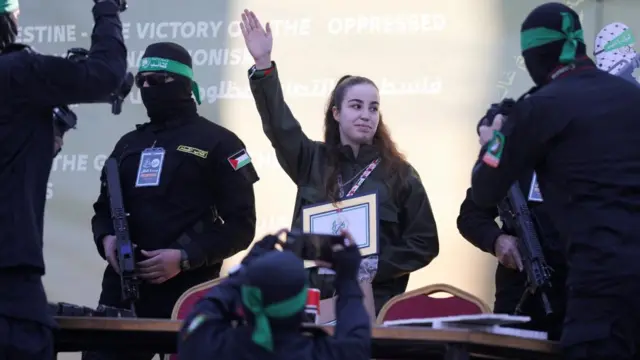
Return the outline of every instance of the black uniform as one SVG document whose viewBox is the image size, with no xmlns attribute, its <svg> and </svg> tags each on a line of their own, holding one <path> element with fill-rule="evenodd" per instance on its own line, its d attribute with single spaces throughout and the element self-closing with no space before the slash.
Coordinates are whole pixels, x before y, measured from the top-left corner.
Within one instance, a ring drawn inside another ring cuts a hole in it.
<svg viewBox="0 0 640 360">
<path fill-rule="evenodd" d="M 91 102 L 104 98 L 120 85 L 126 70 L 126 55 L 116 3 L 107 1 L 96 5 L 93 10 L 95 22 L 89 60 L 79 64 L 63 58 L 35 54 L 27 51 L 3 52 L 0 56 L 0 81 L 3 96 L 0 102 L 0 208 L 0 287 L 0 353 L 11 359 L 40 359 L 52 351 L 49 327 L 54 326 L 53 321 L 47 313 L 47 302 L 41 279 L 45 272 L 43 253 L 43 221 L 47 184 L 52 162 L 54 147 L 54 127 L 52 119 L 52 110 L 55 106 Z"/>
<path fill-rule="evenodd" d="M 242 281 L 243 274 L 232 275 L 220 284 L 214 287 L 195 307 L 184 323 L 179 340 L 179 355 L 180 359 L 199 360 L 250 360 L 267 359 L 290 360 L 363 360 L 370 359 L 371 327 L 370 320 L 363 304 L 363 294 L 354 272 L 354 276 L 336 276 L 335 287 L 337 292 L 336 311 L 337 324 L 333 336 L 319 334 L 314 337 L 307 336 L 299 331 L 302 315 L 285 318 L 269 318 L 273 341 L 273 352 L 268 352 L 253 341 L 252 334 L 254 327 L 251 320 L 252 315 L 241 300 L 241 286 L 254 281 Z M 277 286 L 263 287 L 263 298 L 275 297 L 277 293 L 287 292 L 291 286 L 291 277 L 300 278 L 303 285 L 306 279 L 301 263 L 298 269 L 293 269 L 286 261 L 280 261 L 282 275 L 277 276 Z M 287 251 L 269 254 L 281 258 Z M 262 276 L 258 283 L 267 283 L 269 279 Z M 276 275 L 278 271 L 262 271 L 266 273 Z"/>
<path fill-rule="evenodd" d="M 472 181 L 474 201 L 483 207 L 494 206 L 501 200 L 511 184 L 534 166 L 538 175 L 541 189 L 559 231 L 568 239 L 567 254 L 569 269 L 567 314 L 561 342 L 569 359 L 631 359 L 640 319 L 640 216 L 640 120 L 640 89 L 630 82 L 596 69 L 591 61 L 585 59 L 572 71 L 568 71 L 516 105 L 501 131 L 505 136 L 504 149 L 498 166 L 494 168 L 480 160 L 474 170 Z"/>
<path fill-rule="evenodd" d="M 567 6 L 557 3 L 548 3 L 535 8 L 522 24 L 522 48 L 526 66 L 539 90 L 516 104 L 502 129 L 488 145 L 489 152 L 483 151 L 472 176 L 473 198 L 480 206 L 493 206 L 503 197 L 511 183 L 533 168 L 538 173 L 541 190 L 557 228 L 568 243 L 566 251 L 569 266 L 566 316 L 561 342 L 567 359 L 631 359 L 637 354 L 636 345 L 640 328 L 640 223 L 639 219 L 640 199 L 640 106 L 640 89 L 631 82 L 596 69 L 595 65 L 587 56 L 578 15 Z"/>
<path fill-rule="evenodd" d="M 549 216 L 548 207 L 532 187 L 533 173 L 528 173 L 520 180 L 521 192 L 528 197 L 528 205 L 534 217 L 547 264 L 553 269 L 551 281 L 552 285 L 547 294 L 551 303 L 553 314 L 547 317 L 538 296 L 529 298 L 522 307 L 523 314 L 531 317 L 531 322 L 524 324 L 523 328 L 548 332 L 550 339 L 558 340 L 561 333 L 562 324 L 566 299 L 565 295 L 566 265 L 563 254 L 563 244 Z M 494 255 L 495 240 L 502 234 L 516 236 L 515 230 L 504 226 L 500 228 L 495 219 L 499 216 L 497 207 L 482 208 L 473 202 L 471 189 L 468 189 L 457 219 L 457 226 L 462 236 L 481 250 Z M 495 275 L 495 281 L 496 291 L 493 311 L 496 313 L 513 314 L 524 292 L 527 279 L 526 273 L 508 268 L 499 263 Z"/>
<path fill-rule="evenodd" d="M 259 179 L 251 163 L 235 170 L 229 160 L 246 147 L 234 133 L 197 115 L 194 102 L 184 107 L 172 119 L 144 124 L 121 138 L 110 156 L 119 160 L 121 183 L 131 236 L 134 243 L 143 250 L 169 249 L 184 249 L 192 268 L 159 285 L 141 283 L 140 298 L 136 305 L 138 317 L 169 318 L 176 300 L 190 287 L 218 277 L 223 260 L 248 247 L 255 235 L 256 217 L 253 184 Z M 151 147 L 164 149 L 165 154 L 159 187 L 135 187 L 141 153 Z M 102 241 L 105 235 L 114 234 L 104 174 L 100 195 L 94 206 L 95 214 L 92 220 L 94 238 L 101 256 L 105 256 Z M 100 304 L 123 308 L 129 306 L 121 302 L 119 275 L 108 265 L 104 274 Z M 141 358 L 151 358 L 144 354 Z"/>
</svg>

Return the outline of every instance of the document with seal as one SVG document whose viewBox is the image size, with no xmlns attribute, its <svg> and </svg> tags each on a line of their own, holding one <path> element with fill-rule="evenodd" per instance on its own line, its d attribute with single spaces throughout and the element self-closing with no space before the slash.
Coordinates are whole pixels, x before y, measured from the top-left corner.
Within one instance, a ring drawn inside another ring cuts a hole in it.
<svg viewBox="0 0 640 360">
<path fill-rule="evenodd" d="M 352 235 L 363 257 L 378 254 L 378 228 L 377 195 L 373 193 L 346 198 L 335 204 L 331 203 L 316 204 L 310 206 L 304 207 L 302 211 L 303 223 L 303 232 L 308 233 L 338 235 L 343 229 L 349 231 Z"/>
</svg>

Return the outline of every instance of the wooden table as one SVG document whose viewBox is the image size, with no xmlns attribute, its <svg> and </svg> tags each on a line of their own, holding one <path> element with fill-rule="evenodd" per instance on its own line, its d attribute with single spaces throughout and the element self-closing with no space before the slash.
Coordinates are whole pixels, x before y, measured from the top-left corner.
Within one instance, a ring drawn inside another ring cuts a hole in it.
<svg viewBox="0 0 640 360">
<path fill-rule="evenodd" d="M 553 359 L 561 359 L 557 346 L 554 342 L 527 339 L 462 330 L 438 330 L 409 327 L 375 327 L 373 331 L 372 352 L 374 358 L 383 359 L 452 359 L 460 360 L 481 358 L 486 359 L 530 359 L 534 360 Z M 137 349 L 167 354 L 176 352 L 177 333 L 182 325 L 179 321 L 152 319 L 131 319 L 76 317 L 56 317 L 60 328 L 55 337 L 57 352 L 75 352 L 85 350 L 112 349 Z M 305 330 L 311 332 L 332 332 L 332 327 L 304 326 Z"/>
</svg>

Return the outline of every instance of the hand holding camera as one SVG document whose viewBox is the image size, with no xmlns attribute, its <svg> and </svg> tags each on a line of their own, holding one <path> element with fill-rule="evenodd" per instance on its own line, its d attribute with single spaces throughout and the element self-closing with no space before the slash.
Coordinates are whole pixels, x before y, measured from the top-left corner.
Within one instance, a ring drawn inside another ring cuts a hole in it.
<svg viewBox="0 0 640 360">
<path fill-rule="evenodd" d="M 280 243 L 279 236 L 286 232 L 286 230 L 281 230 L 274 235 L 268 235 L 263 238 L 255 243 L 248 253 L 241 262 L 244 267 L 257 258 L 271 251 L 276 250 L 276 245 Z"/>
<path fill-rule="evenodd" d="M 341 234 L 344 238 L 344 246 L 334 245 L 332 249 L 333 251 L 333 264 L 331 264 L 335 271 L 338 277 L 357 278 L 362 258 L 358 248 L 351 234 L 344 229 Z"/>
<path fill-rule="evenodd" d="M 284 248 L 293 252 L 299 257 L 305 260 L 314 262 L 317 266 L 325 268 L 330 268 L 336 271 L 339 276 L 343 275 L 356 277 L 361 261 L 361 256 L 355 241 L 352 236 L 348 231 L 342 231 L 340 235 L 332 235 L 300 233 L 291 232 L 287 233 L 287 239 Z"/>
<path fill-rule="evenodd" d="M 244 267 L 257 258 L 269 252 L 277 250 L 277 245 L 281 246 L 284 251 L 291 251 L 303 260 L 312 261 L 319 267 L 331 268 L 335 270 L 338 276 L 356 277 L 361 263 L 361 255 L 356 243 L 351 234 L 347 231 L 342 231 L 340 235 L 310 234 L 311 233 L 288 232 L 285 228 L 272 235 L 268 235 L 254 244 L 245 257 L 241 262 Z M 282 234 L 286 234 L 286 240 L 282 241 L 280 238 Z"/>
</svg>

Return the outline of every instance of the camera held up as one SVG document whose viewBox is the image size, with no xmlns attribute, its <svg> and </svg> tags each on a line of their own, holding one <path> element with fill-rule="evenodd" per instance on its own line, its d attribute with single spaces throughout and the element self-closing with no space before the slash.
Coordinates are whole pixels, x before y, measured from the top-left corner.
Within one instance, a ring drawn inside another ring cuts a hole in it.
<svg viewBox="0 0 640 360">
<path fill-rule="evenodd" d="M 134 77 L 132 73 L 128 72 L 120 85 L 115 91 L 110 94 L 108 98 L 96 101 L 93 103 L 107 103 L 111 105 L 111 110 L 112 114 L 117 115 L 121 113 L 124 100 L 131 90 L 134 83 Z M 76 127 L 77 121 L 77 115 L 70 109 L 68 105 L 64 105 L 53 108 L 53 117 L 54 123 L 59 131 L 60 136 L 63 136 L 67 131 Z M 68 50 L 66 58 L 75 62 L 81 62 L 87 60 L 89 55 L 89 50 L 82 48 L 73 48 Z M 122 12 L 123 3 L 126 10 L 126 2 L 123 1 L 119 3 Z"/>
<path fill-rule="evenodd" d="M 476 131 L 479 135 L 481 126 L 491 126 L 496 116 L 499 115 L 508 116 L 516 102 L 514 99 L 506 98 L 499 103 L 492 104 L 485 114 L 480 120 L 477 125 Z"/>
</svg>

